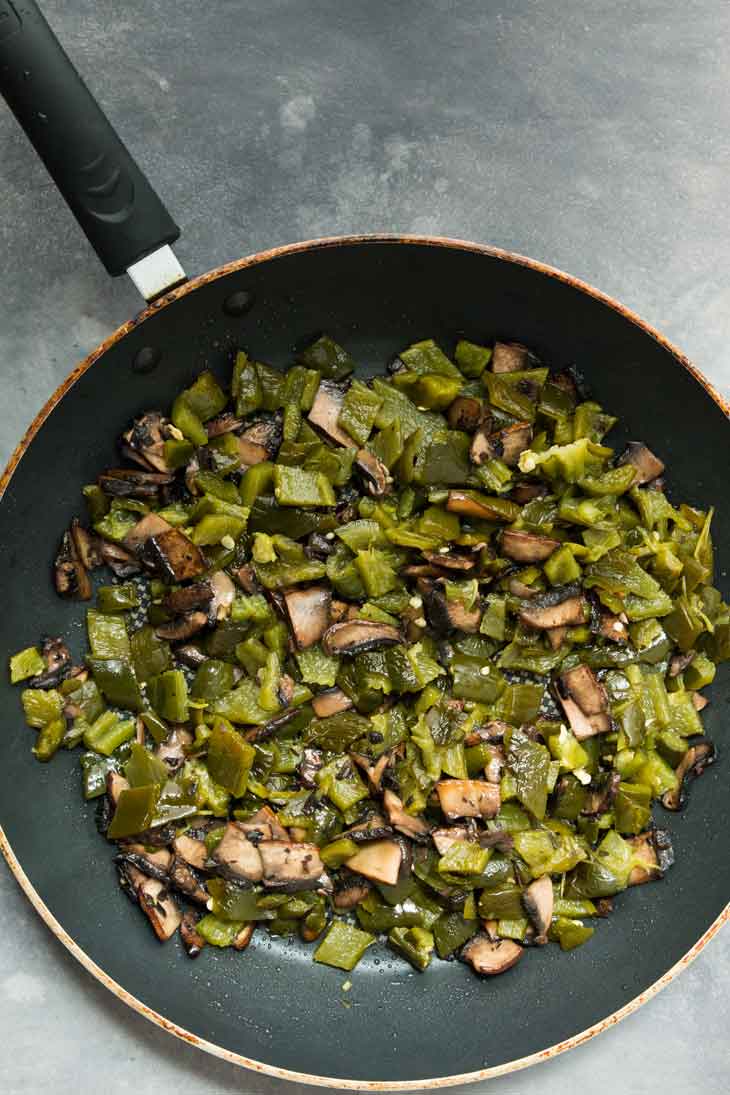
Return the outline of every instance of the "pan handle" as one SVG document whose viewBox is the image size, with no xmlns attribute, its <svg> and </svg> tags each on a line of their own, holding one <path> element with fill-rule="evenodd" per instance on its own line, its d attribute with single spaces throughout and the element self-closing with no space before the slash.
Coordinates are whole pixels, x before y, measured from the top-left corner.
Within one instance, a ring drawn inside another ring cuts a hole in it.
<svg viewBox="0 0 730 1095">
<path fill-rule="evenodd" d="M 0 91 L 35 148 L 109 274 L 119 276 L 135 263 L 177 239 L 180 231 L 88 89 L 33 0 L 0 0 Z"/>
</svg>

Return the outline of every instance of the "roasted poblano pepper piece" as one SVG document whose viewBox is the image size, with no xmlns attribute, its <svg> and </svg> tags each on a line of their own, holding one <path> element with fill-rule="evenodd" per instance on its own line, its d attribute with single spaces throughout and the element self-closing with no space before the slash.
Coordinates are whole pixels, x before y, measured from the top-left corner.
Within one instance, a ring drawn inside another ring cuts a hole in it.
<svg viewBox="0 0 730 1095">
<path fill-rule="evenodd" d="M 313 957 L 315 961 L 348 971 L 353 970 L 367 949 L 375 940 L 375 936 L 359 929 L 341 920 L 334 920 L 324 938 L 315 951 Z"/>
<path fill-rule="evenodd" d="M 18 683 L 29 678 L 44 673 L 46 665 L 39 650 L 35 647 L 28 647 L 9 658 L 10 678 L 12 684 Z"/>
<path fill-rule="evenodd" d="M 250 772 L 255 756 L 254 748 L 224 719 L 220 718 L 215 723 L 208 742 L 207 766 L 212 779 L 235 797 L 241 797 L 246 791 Z"/>
<path fill-rule="evenodd" d="M 184 674 L 181 670 L 168 670 L 147 680 L 147 690 L 151 705 L 157 714 L 163 719 L 173 722 L 184 722 L 188 717 L 188 689 Z"/>
<path fill-rule="evenodd" d="M 108 702 L 115 706 L 134 711 L 140 711 L 144 705 L 143 697 L 132 666 L 129 661 L 119 658 L 99 658 L 87 657 L 86 661 L 100 691 Z"/>
<path fill-rule="evenodd" d="M 142 832 L 149 828 L 154 820 L 156 809 L 160 794 L 160 787 L 156 783 L 147 786 L 125 789 L 120 792 L 117 806 L 107 832 L 107 837 L 111 840 L 115 840 Z"/>
<path fill-rule="evenodd" d="M 422 970 L 426 969 L 430 962 L 434 948 L 434 936 L 430 931 L 417 926 L 409 928 L 403 927 L 392 928 L 388 936 L 388 942 L 392 949 L 401 955 L 417 969 Z"/>
<path fill-rule="evenodd" d="M 139 598 L 137 588 L 131 583 L 99 587 L 97 594 L 97 603 L 100 613 L 105 614 L 122 612 L 139 607 Z"/>
</svg>

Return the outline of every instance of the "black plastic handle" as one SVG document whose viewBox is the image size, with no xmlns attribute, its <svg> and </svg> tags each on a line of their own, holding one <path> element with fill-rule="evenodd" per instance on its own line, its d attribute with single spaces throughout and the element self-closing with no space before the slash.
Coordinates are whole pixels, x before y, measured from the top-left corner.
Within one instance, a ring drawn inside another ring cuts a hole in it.
<svg viewBox="0 0 730 1095">
<path fill-rule="evenodd" d="M 36 149 L 107 271 L 114 276 L 124 273 L 130 265 L 159 247 L 177 240 L 180 231 L 77 72 L 33 0 L 0 0 L 0 91 Z"/>
</svg>

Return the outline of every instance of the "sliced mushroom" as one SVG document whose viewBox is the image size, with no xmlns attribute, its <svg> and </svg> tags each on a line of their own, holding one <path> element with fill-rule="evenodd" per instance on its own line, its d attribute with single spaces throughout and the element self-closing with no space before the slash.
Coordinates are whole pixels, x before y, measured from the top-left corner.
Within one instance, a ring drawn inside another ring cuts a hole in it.
<svg viewBox="0 0 730 1095">
<path fill-rule="evenodd" d="M 209 581 L 205 581 L 196 583 L 167 592 L 162 601 L 162 605 L 165 610 L 173 614 L 185 614 L 197 609 L 207 608 L 213 597 L 213 589 Z"/>
<path fill-rule="evenodd" d="M 512 730 L 511 725 L 502 720 L 493 719 L 483 725 L 477 727 L 466 736 L 464 743 L 467 746 L 475 745 L 481 742 L 492 742 L 501 743 L 506 732 Z"/>
<path fill-rule="evenodd" d="M 75 517 L 71 522 L 70 531 L 78 559 L 87 570 L 91 570 L 103 565 L 104 560 L 102 555 L 100 538 L 92 534 L 80 524 Z"/>
<path fill-rule="evenodd" d="M 475 570 L 478 562 L 478 555 L 474 553 L 467 554 L 452 548 L 444 552 L 424 551 L 423 555 L 430 564 L 439 571 L 451 571 L 460 574 L 469 574 Z M 410 567 L 410 572 L 416 571 L 416 567 Z M 432 573 L 438 577 L 438 572 L 432 569 Z M 418 577 L 419 575 L 414 573 L 413 576 Z"/>
<path fill-rule="evenodd" d="M 254 423 L 241 433 L 238 439 L 238 446 L 242 468 L 251 466 L 273 458 L 276 454 L 281 444 L 282 438 L 282 423 L 279 415 L 274 417 L 260 420 Z"/>
<path fill-rule="evenodd" d="M 199 917 L 197 913 L 189 909 L 183 916 L 180 925 L 180 933 L 182 942 L 187 955 L 192 959 L 196 958 L 200 953 L 206 944 L 204 939 L 197 930 L 197 925 Z"/>
<path fill-rule="evenodd" d="M 332 597 L 330 589 L 324 586 L 313 586 L 305 589 L 294 589 L 284 593 L 283 598 L 294 639 L 300 651 L 318 643 L 330 625 L 330 608 Z"/>
<path fill-rule="evenodd" d="M 293 892 L 299 889 L 314 889 L 326 872 L 317 845 L 311 843 L 288 841 L 262 841 L 258 846 L 263 868 L 263 882 L 266 887 Z"/>
<path fill-rule="evenodd" d="M 708 705 L 709 701 L 707 698 L 696 691 L 692 691 L 691 694 L 692 702 L 695 709 L 700 712 Z"/>
<path fill-rule="evenodd" d="M 208 858 L 208 853 L 205 841 L 192 836 L 188 833 L 182 833 L 173 840 L 173 849 L 177 859 L 181 859 L 196 870 L 201 870 L 205 868 Z"/>
<path fill-rule="evenodd" d="M 324 764 L 324 755 L 322 751 L 313 747 L 305 747 L 302 752 L 302 758 L 298 766 L 297 771 L 302 785 L 313 789 L 316 785 L 316 776 Z"/>
<path fill-rule="evenodd" d="M 59 683 L 70 675 L 73 667 L 70 651 L 62 639 L 58 637 L 44 639 L 41 648 L 41 654 L 46 666 L 44 671 L 28 680 L 28 687 L 36 689 L 48 689 L 56 687 Z"/>
<path fill-rule="evenodd" d="M 473 492 L 462 490 L 449 490 L 445 508 L 451 512 L 470 517 L 489 521 L 491 520 L 505 523 L 508 519 L 501 509 L 496 509 L 489 505 L 488 501 L 475 496 Z"/>
<path fill-rule="evenodd" d="M 155 750 L 156 756 L 166 764 L 172 774 L 177 772 L 184 764 L 187 758 L 186 750 L 193 746 L 193 734 L 183 726 L 176 726 L 162 743 Z"/>
<path fill-rule="evenodd" d="M 63 535 L 60 547 L 54 562 L 54 575 L 56 592 L 62 597 L 89 600 L 92 594 L 91 583 L 87 572 L 77 552 L 71 533 L 67 531 Z"/>
<path fill-rule="evenodd" d="M 526 482 L 517 483 L 511 492 L 510 496 L 518 505 L 523 505 L 537 498 L 545 496 L 548 492 L 547 484 L 530 482 Z"/>
<path fill-rule="evenodd" d="M 183 616 L 178 616 L 173 620 L 158 626 L 155 630 L 157 637 L 173 642 L 187 640 L 207 626 L 209 622 L 207 613 L 200 611 L 195 611 Z"/>
<path fill-rule="evenodd" d="M 519 618 L 525 625 L 537 629 L 546 629 L 567 626 L 576 626 L 586 622 L 589 615 L 589 608 L 578 583 L 571 583 L 531 597 L 529 602 L 519 607 Z"/>
<path fill-rule="evenodd" d="M 586 715 L 594 715 L 608 711 L 608 696 L 605 686 L 599 682 L 592 669 L 588 665 L 581 664 L 563 672 L 559 677 L 562 694 L 575 700 Z"/>
<path fill-rule="evenodd" d="M 498 744 L 490 744 L 487 749 L 489 757 L 484 769 L 485 777 L 489 783 L 499 784 L 501 780 L 503 770 L 506 763 L 506 757 L 502 746 Z"/>
<path fill-rule="evenodd" d="M 340 836 L 348 838 L 359 844 L 386 839 L 392 836 L 392 830 L 383 817 L 378 814 L 373 814 L 365 821 L 359 823 L 344 831 Z"/>
<path fill-rule="evenodd" d="M 552 650 L 558 650 L 566 638 L 568 631 L 567 627 L 556 627 L 558 628 L 547 629 L 545 634 Z"/>
<path fill-rule="evenodd" d="M 254 594 L 260 590 L 260 586 L 257 580 L 253 566 L 250 564 L 244 564 L 231 571 L 232 576 L 236 583 L 248 594 Z"/>
<path fill-rule="evenodd" d="M 355 447 L 353 440 L 338 424 L 338 419 L 343 405 L 346 389 L 340 385 L 327 380 L 321 380 L 307 419 L 333 440 L 346 447 Z"/>
<path fill-rule="evenodd" d="M 521 563 L 531 563 L 542 562 L 550 557 L 556 549 L 560 547 L 560 541 L 534 533 L 519 530 L 505 529 L 502 534 L 501 541 L 501 553 L 509 558 Z"/>
<path fill-rule="evenodd" d="M 166 883 L 146 875 L 129 864 L 126 868 L 127 875 L 134 887 L 140 908 L 145 912 L 159 941 L 165 942 L 175 933 L 182 920 L 182 914 Z"/>
<path fill-rule="evenodd" d="M 248 840 L 254 840 L 260 833 L 260 839 L 287 841 L 289 837 L 287 830 L 280 823 L 276 814 L 268 805 L 264 805 L 249 817 L 247 821 L 238 823 L 240 829 L 248 834 Z"/>
<path fill-rule="evenodd" d="M 211 439 L 238 430 L 243 424 L 243 419 L 237 417 L 231 412 L 224 412 L 206 422 L 206 431 L 209 439 Z"/>
<path fill-rule="evenodd" d="M 315 715 L 319 718 L 329 717 L 342 711 L 350 709 L 353 705 L 352 700 L 338 687 L 333 687 L 317 694 L 311 701 Z"/>
<path fill-rule="evenodd" d="M 482 607 L 478 601 L 470 610 L 459 600 L 453 599 L 448 599 L 446 593 L 439 589 L 433 588 L 424 596 L 424 607 L 429 624 L 435 630 L 443 633 L 452 630 L 459 630 L 469 634 L 478 632 L 482 616 Z"/>
<path fill-rule="evenodd" d="M 149 411 L 134 419 L 132 425 L 122 436 L 122 445 L 125 455 L 132 456 L 141 463 L 159 472 L 165 473 L 169 471 L 164 455 L 164 442 L 170 437 L 168 420 L 158 411 Z"/>
<path fill-rule="evenodd" d="M 232 944 L 233 948 L 237 951 L 242 951 L 248 946 L 254 933 L 256 926 L 255 922 L 249 922 L 242 927 L 235 937 Z"/>
<path fill-rule="evenodd" d="M 355 463 L 365 478 L 365 488 L 373 497 L 381 497 L 389 492 L 392 479 L 385 464 L 374 455 L 362 447 L 356 452 Z"/>
<path fill-rule="evenodd" d="M 139 573 L 141 569 L 140 563 L 134 554 L 120 545 L 102 539 L 100 548 L 103 561 L 113 572 L 117 577 L 124 578 L 130 577 Z"/>
<path fill-rule="evenodd" d="M 696 652 L 694 650 L 690 650 L 685 653 L 678 653 L 673 655 L 669 663 L 668 676 L 675 677 L 682 673 L 694 660 Z"/>
<path fill-rule="evenodd" d="M 528 885 L 522 896 L 522 902 L 525 910 L 535 929 L 535 942 L 540 945 L 547 943 L 547 935 L 552 920 L 554 904 L 554 895 L 552 883 L 549 875 L 543 875 Z"/>
<path fill-rule="evenodd" d="M 507 343 L 495 342 L 490 364 L 491 371 L 495 373 L 504 373 L 524 370 L 528 368 L 529 360 L 529 350 L 523 345 L 516 342 Z"/>
<path fill-rule="evenodd" d="M 639 486 L 651 482 L 663 473 L 665 466 L 661 460 L 653 454 L 643 442 L 630 442 L 621 456 L 617 460 L 618 465 L 632 464 L 636 471 L 633 486 Z"/>
<path fill-rule="evenodd" d="M 390 824 L 400 833 L 417 841 L 422 841 L 430 835 L 430 828 L 427 823 L 420 818 L 412 816 L 407 813 L 401 800 L 393 791 L 386 789 L 383 795 L 383 804 Z"/>
<path fill-rule="evenodd" d="M 403 857 L 401 845 L 396 841 L 387 839 L 370 842 L 359 848 L 356 854 L 346 861 L 346 866 L 351 870 L 375 882 L 379 882 L 389 885 L 395 885 L 398 880 Z"/>
<path fill-rule="evenodd" d="M 372 888 L 371 883 L 361 875 L 352 874 L 344 870 L 340 872 L 333 898 L 333 906 L 340 911 L 350 910 L 367 897 Z"/>
<path fill-rule="evenodd" d="M 588 792 L 581 814 L 585 816 L 597 816 L 610 810 L 616 798 L 621 780 L 619 772 L 612 772 L 599 780 Z"/>
<path fill-rule="evenodd" d="M 470 964 L 476 973 L 486 977 L 501 974 L 515 965 L 523 955 L 523 948 L 513 940 L 507 939 L 492 940 L 486 933 L 479 933 L 464 946 L 461 952 L 461 958 Z"/>
<path fill-rule="evenodd" d="M 150 513 L 141 518 L 124 537 L 124 546 L 131 552 L 137 553 L 150 537 L 164 533 L 171 530 L 172 526 L 156 513 Z"/>
<path fill-rule="evenodd" d="M 480 400 L 472 396 L 457 396 L 449 406 L 447 412 L 447 419 L 451 429 L 464 431 L 470 433 L 476 429 L 482 417 L 483 406 Z"/>
<path fill-rule="evenodd" d="M 264 871 L 261 856 L 256 846 L 248 838 L 237 823 L 229 822 L 226 826 L 223 837 L 213 852 L 212 858 L 219 868 L 219 873 L 230 879 L 242 879 L 252 882 L 262 881 Z"/>
<path fill-rule="evenodd" d="M 106 785 L 106 793 L 111 804 L 115 809 L 118 804 L 119 798 L 122 791 L 129 788 L 129 783 L 121 774 L 115 771 L 111 771 L 107 774 Z"/>
<path fill-rule="evenodd" d="M 452 847 L 454 843 L 470 841 L 474 839 L 474 834 L 467 828 L 463 826 L 453 826 L 434 829 L 431 832 L 431 838 L 438 853 L 442 856 Z"/>
<path fill-rule="evenodd" d="M 209 578 L 209 583 L 212 589 L 213 596 L 208 609 L 208 613 L 212 624 L 227 618 L 230 614 L 232 605 L 236 594 L 235 587 L 230 577 L 223 571 L 217 571 Z"/>
<path fill-rule="evenodd" d="M 687 750 L 675 771 L 679 783 L 676 789 L 665 792 L 661 799 L 663 807 L 673 811 L 679 810 L 686 804 L 688 785 L 692 780 L 702 775 L 708 766 L 713 764 L 716 758 L 715 748 L 712 742 L 707 739 L 698 739 Z"/>
<path fill-rule="evenodd" d="M 98 485 L 106 494 L 116 497 L 130 497 L 143 500 L 157 497 L 161 487 L 172 482 L 173 478 L 172 474 L 146 471 L 134 469 L 114 468 L 107 470 L 97 478 Z"/>
<path fill-rule="evenodd" d="M 381 782 L 384 774 L 390 762 L 391 758 L 390 754 L 386 752 L 382 754 L 374 765 L 371 758 L 350 750 L 349 755 L 352 761 L 364 772 L 367 777 L 370 790 L 375 794 L 379 794 L 381 790 Z"/>
<path fill-rule="evenodd" d="M 173 857 L 168 871 L 170 884 L 189 899 L 199 904 L 205 905 L 210 896 L 197 873 L 183 858 Z"/>
<path fill-rule="evenodd" d="M 448 779 L 439 781 L 435 787 L 444 816 L 451 820 L 464 817 L 481 817 L 490 818 L 495 816 L 500 806 L 500 786 L 485 781 Z"/>
<path fill-rule="evenodd" d="M 622 644 L 628 642 L 629 634 L 626 618 L 603 611 L 600 614 L 598 630 L 598 634 L 605 639 Z"/>
<path fill-rule="evenodd" d="M 178 529 L 172 528 L 162 533 L 154 535 L 148 539 L 145 546 L 150 558 L 168 580 L 178 582 L 190 580 L 199 576 L 208 568 L 199 548 Z"/>
<path fill-rule="evenodd" d="M 210 658 L 198 647 L 192 644 L 181 646 L 176 648 L 175 653 L 176 660 L 189 668 L 196 669 Z"/>
<path fill-rule="evenodd" d="M 127 863 L 148 876 L 163 882 L 168 882 L 168 873 L 173 857 L 168 848 L 163 848 L 156 851 L 151 851 L 141 844 L 124 842 L 121 846 L 122 850 L 115 858 L 116 863 Z"/>
<path fill-rule="evenodd" d="M 574 736 L 580 741 L 599 734 L 608 732 L 611 728 L 611 719 L 607 712 L 591 715 L 586 715 L 575 701 L 568 697 L 560 697 L 560 701 Z"/>
<path fill-rule="evenodd" d="M 401 643 L 401 635 L 398 629 L 390 625 L 374 621 L 358 619 L 334 624 L 329 627 L 324 634 L 322 644 L 326 653 L 330 655 L 353 655 Z"/>
<path fill-rule="evenodd" d="M 519 422 L 494 432 L 487 432 L 489 428 L 488 423 L 481 427 L 474 436 L 470 451 L 470 458 L 473 463 L 480 465 L 491 459 L 499 459 L 509 467 L 517 467 L 521 453 L 529 448 L 532 438 L 532 426 L 526 422 Z"/>
<path fill-rule="evenodd" d="M 635 855 L 642 863 L 632 868 L 628 881 L 629 886 L 639 885 L 662 878 L 664 874 L 674 863 L 674 853 L 669 833 L 664 830 L 655 829 L 627 838 L 627 842 L 632 846 Z"/>
</svg>

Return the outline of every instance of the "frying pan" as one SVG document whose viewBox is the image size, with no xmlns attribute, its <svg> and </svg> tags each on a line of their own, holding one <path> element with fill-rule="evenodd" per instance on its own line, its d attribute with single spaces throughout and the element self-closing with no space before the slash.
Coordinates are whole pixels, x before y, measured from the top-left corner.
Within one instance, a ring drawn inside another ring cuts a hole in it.
<svg viewBox="0 0 730 1095">
<path fill-rule="evenodd" d="M 110 274 L 129 272 L 150 304 L 81 363 L 42 409 L 13 456 L 2 481 L 0 567 L 7 588 L 0 630 L 2 655 L 37 641 L 39 630 L 66 636 L 76 656 L 82 654 L 84 606 L 60 601 L 52 592 L 49 572 L 58 536 L 78 510 L 79 487 L 115 459 L 114 440 L 130 418 L 151 407 L 165 407 L 204 365 L 226 380 L 236 346 L 284 368 L 297 347 L 325 330 L 347 347 L 368 377 L 408 342 L 431 336 L 447 347 L 460 335 L 485 343 L 497 337 L 519 337 L 555 368 L 578 364 L 599 401 L 622 417 L 618 440 L 641 437 L 667 461 L 673 495 L 717 510 L 713 534 L 720 548 L 730 540 L 730 490 L 723 458 L 730 438 L 727 406 L 679 351 L 627 310 L 582 282 L 534 261 L 477 244 L 436 238 L 374 236 L 316 240 L 257 254 L 188 282 L 169 248 L 179 231 L 73 69 L 32 0 L 0 0 L 0 87 Z M 5 718 L 0 765 L 0 844 L 13 872 L 37 911 L 76 958 L 126 1003 L 181 1038 L 239 1064 L 288 1079 L 351 1088 L 433 1087 L 484 1078 L 525 1066 L 578 1044 L 633 1010 L 675 976 L 727 919 L 730 911 L 730 804 L 722 762 L 702 777 L 684 814 L 661 816 L 672 833 L 678 861 L 664 882 L 627 891 L 589 945 L 567 955 L 550 946 L 494 981 L 478 981 L 461 964 L 437 962 L 418 975 L 378 947 L 370 950 L 343 991 L 344 974 L 310 963 L 311 949 L 292 941 L 256 939 L 244 955 L 207 950 L 195 964 L 184 959 L 175 941 L 161 948 L 136 910 L 118 895 L 109 846 L 96 832 L 92 808 L 80 800 L 77 755 L 63 752 L 48 767 L 36 764 L 16 696 L 2 673 L 0 683 Z M 730 678 L 721 666 L 705 716 L 707 732 L 722 747 Z"/>
</svg>

